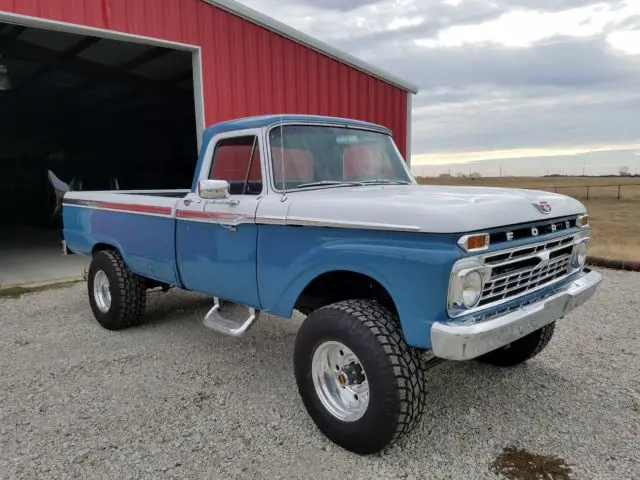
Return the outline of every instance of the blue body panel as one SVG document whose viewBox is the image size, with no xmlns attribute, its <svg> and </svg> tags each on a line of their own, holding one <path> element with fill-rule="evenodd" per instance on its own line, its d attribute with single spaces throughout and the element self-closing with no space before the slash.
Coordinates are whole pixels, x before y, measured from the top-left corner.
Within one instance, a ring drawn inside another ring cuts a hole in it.
<svg viewBox="0 0 640 480">
<path fill-rule="evenodd" d="M 64 205 L 63 210 L 64 237 L 69 248 L 73 251 L 87 255 L 91 254 L 94 246 L 98 244 L 107 244 L 117 248 L 132 271 L 140 275 L 173 285 L 179 285 L 176 274 L 175 255 L 175 220 L 169 217 L 161 217 L 149 215 L 115 212 Z"/>
<path fill-rule="evenodd" d="M 318 276 L 324 273 L 339 270 L 360 273 L 375 279 L 389 292 L 398 309 L 405 337 L 411 346 L 430 348 L 430 327 L 433 321 L 442 320 L 445 313 L 449 274 L 452 264 L 463 255 L 450 235 L 438 235 L 306 227 L 300 228 L 283 226 L 261 225 L 258 234 L 258 282 L 263 309 L 274 314 L 286 317 L 290 316 L 297 299 L 307 285 Z"/>
<path fill-rule="evenodd" d="M 219 134 L 223 133 L 255 128 L 263 128 L 272 126 L 282 122 L 287 123 L 295 122 L 324 124 L 329 123 L 334 124 L 338 123 L 348 127 L 359 128 L 364 128 L 377 131 L 386 134 L 391 134 L 390 130 L 380 125 L 368 122 L 339 117 L 319 116 L 316 115 L 273 114 L 269 115 L 265 115 L 241 118 L 220 122 L 210 126 L 204 130 L 202 142 L 192 184 L 192 192 L 195 192 L 197 187 L 197 181 L 206 150 L 212 138 Z"/>
<path fill-rule="evenodd" d="M 187 289 L 220 297 L 224 299 L 258 308 L 260 307 L 256 277 L 256 245 L 258 225 L 244 224 L 238 226 L 236 231 L 232 232 L 220 225 L 214 224 L 178 220 L 176 237 L 177 247 L 177 261 L 183 286 Z"/>
<path fill-rule="evenodd" d="M 182 221 L 166 217 L 97 210 L 66 205 L 63 210 L 65 240 L 73 251 L 89 255 L 95 245 L 101 243 L 114 246 L 121 252 L 126 263 L 137 274 L 194 291 L 213 295 L 284 317 L 290 317 L 297 300 L 307 285 L 320 275 L 333 271 L 349 271 L 366 275 L 376 280 L 389 292 L 398 310 L 404 334 L 409 345 L 421 348 L 431 348 L 430 329 L 433 322 L 450 321 L 445 310 L 450 272 L 454 262 L 467 255 L 455 244 L 459 234 L 442 235 L 331 228 L 241 224 L 234 233 L 217 224 Z M 502 311 L 544 296 L 573 278 L 569 278 L 560 283 L 474 315 L 479 317 Z M 517 247 L 574 233 L 576 228 L 538 237 L 509 242 L 508 247 Z M 505 249 L 507 245 L 492 245 L 484 254 Z M 468 319 L 463 316 L 454 321 L 462 322 Z"/>
</svg>

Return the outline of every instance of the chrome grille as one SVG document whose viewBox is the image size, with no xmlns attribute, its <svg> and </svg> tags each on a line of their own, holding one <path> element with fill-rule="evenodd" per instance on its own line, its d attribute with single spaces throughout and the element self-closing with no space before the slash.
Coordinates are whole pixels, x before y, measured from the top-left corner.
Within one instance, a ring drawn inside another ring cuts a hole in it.
<svg viewBox="0 0 640 480">
<path fill-rule="evenodd" d="M 544 242 L 490 255 L 485 258 L 485 264 L 492 267 L 491 275 L 485 284 L 478 306 L 485 306 L 497 302 L 501 302 L 543 286 L 550 284 L 567 276 L 571 273 L 571 260 L 574 236 L 570 236 Z"/>
</svg>

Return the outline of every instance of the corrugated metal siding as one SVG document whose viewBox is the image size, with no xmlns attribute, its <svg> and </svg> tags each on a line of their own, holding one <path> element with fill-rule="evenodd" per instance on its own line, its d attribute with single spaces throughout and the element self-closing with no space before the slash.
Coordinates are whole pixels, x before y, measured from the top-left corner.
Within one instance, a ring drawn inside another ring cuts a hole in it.
<svg viewBox="0 0 640 480">
<path fill-rule="evenodd" d="M 202 46 L 205 111 L 206 124 L 241 116 L 272 113 L 298 113 L 343 116 L 379 123 L 391 128 L 400 151 L 405 155 L 407 109 L 406 92 L 241 18 L 199 0 L 162 0 L 161 5 L 155 0 L 0 0 L 0 10 L 9 12 Z"/>
</svg>

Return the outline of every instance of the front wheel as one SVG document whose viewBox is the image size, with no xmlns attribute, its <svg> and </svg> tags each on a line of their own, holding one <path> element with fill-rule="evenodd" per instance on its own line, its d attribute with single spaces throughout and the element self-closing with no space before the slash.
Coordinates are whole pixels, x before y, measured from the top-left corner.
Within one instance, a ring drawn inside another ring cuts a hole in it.
<svg viewBox="0 0 640 480">
<path fill-rule="evenodd" d="M 477 358 L 479 362 L 501 367 L 512 367 L 521 364 L 538 355 L 547 347 L 551 340 L 555 329 L 555 321 L 505 346 L 489 352 Z"/>
<path fill-rule="evenodd" d="M 420 353 L 408 347 L 402 336 L 397 317 L 376 302 L 367 300 L 348 300 L 329 305 L 312 312 L 301 325 L 295 342 L 294 355 L 294 369 L 299 392 L 308 413 L 321 432 L 333 442 L 350 451 L 360 454 L 376 453 L 395 442 L 412 430 L 423 413 L 425 405 L 424 391 L 425 381 L 424 370 L 420 368 Z"/>
</svg>

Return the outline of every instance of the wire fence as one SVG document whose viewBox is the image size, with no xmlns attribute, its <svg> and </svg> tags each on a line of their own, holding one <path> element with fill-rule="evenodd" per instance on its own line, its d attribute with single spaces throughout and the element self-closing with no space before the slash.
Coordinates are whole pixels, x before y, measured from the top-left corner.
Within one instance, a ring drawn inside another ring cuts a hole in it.
<svg viewBox="0 0 640 480">
<path fill-rule="evenodd" d="M 583 200 L 599 200 L 636 201 L 640 201 L 640 183 L 636 184 L 619 184 L 589 185 L 555 186 L 549 186 L 541 189 L 551 191 Z"/>
</svg>

